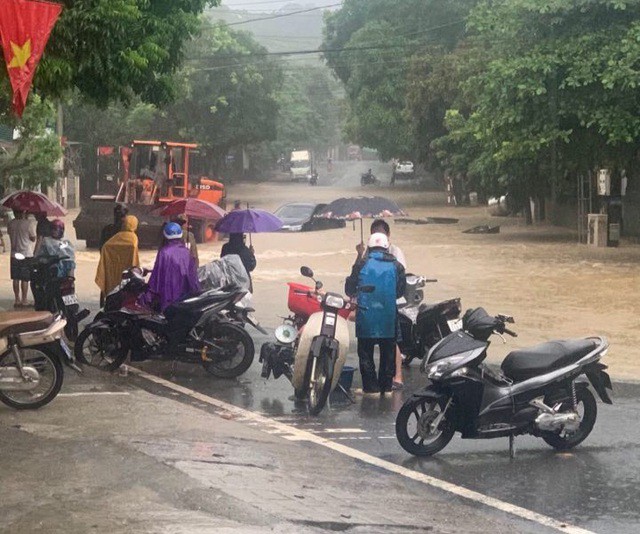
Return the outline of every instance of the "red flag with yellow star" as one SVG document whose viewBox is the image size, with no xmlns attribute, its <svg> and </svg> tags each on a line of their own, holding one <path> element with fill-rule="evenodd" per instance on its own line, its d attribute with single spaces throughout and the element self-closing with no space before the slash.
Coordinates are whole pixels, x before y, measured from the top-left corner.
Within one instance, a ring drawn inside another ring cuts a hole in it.
<svg viewBox="0 0 640 534">
<path fill-rule="evenodd" d="M 49 38 L 50 33 L 62 10 L 62 5 L 38 0 L 0 0 L 0 36 L 5 60 L 13 92 L 13 108 L 18 116 L 22 116 L 35 72 Z"/>
</svg>

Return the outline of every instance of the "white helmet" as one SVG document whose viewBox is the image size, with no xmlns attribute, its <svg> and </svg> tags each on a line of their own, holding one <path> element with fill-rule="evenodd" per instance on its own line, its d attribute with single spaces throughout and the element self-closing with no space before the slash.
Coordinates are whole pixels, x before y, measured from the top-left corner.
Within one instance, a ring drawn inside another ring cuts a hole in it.
<svg viewBox="0 0 640 534">
<path fill-rule="evenodd" d="M 368 243 L 368 248 L 380 248 L 389 249 L 389 241 L 387 236 L 383 233 L 373 233 L 370 237 Z"/>
</svg>

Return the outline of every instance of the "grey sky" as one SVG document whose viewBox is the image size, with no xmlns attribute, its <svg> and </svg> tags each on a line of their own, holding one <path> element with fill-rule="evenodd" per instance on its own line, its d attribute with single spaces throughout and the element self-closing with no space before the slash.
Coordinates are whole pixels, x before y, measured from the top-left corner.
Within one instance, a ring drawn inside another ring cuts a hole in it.
<svg viewBox="0 0 640 534">
<path fill-rule="evenodd" d="M 230 7 L 231 8 L 240 8 L 249 11 L 270 12 L 275 11 L 288 4 L 299 4 L 304 8 L 308 6 L 319 6 L 337 3 L 341 0 L 255 0 L 222 0 L 221 5 Z"/>
</svg>

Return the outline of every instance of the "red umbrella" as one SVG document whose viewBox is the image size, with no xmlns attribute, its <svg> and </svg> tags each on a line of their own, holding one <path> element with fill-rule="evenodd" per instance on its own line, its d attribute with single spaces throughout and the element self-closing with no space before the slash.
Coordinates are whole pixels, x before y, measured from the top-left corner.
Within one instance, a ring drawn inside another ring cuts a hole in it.
<svg viewBox="0 0 640 534">
<path fill-rule="evenodd" d="M 15 192 L 0 200 L 0 205 L 6 208 L 31 213 L 45 213 L 50 216 L 64 216 L 67 212 L 64 208 L 41 193 L 27 190 L 24 190 Z"/>
<path fill-rule="evenodd" d="M 156 210 L 157 214 L 162 216 L 169 217 L 183 214 L 190 218 L 213 220 L 221 219 L 226 213 L 222 208 L 210 202 L 195 198 L 188 198 L 180 199 L 173 201 L 167 205 Z"/>
</svg>

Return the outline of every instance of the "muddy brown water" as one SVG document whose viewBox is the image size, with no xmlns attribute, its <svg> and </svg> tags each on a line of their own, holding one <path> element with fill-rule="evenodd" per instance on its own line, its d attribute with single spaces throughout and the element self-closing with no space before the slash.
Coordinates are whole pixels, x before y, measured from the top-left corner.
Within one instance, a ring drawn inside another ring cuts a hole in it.
<svg viewBox="0 0 640 534">
<path fill-rule="evenodd" d="M 427 302 L 461 296 L 464 309 L 483 305 L 489 313 L 507 313 L 514 316 L 519 337 L 504 344 L 495 337 L 490 350 L 490 361 L 498 362 L 508 351 L 551 339 L 590 335 L 606 335 L 612 344 L 606 361 L 614 378 L 640 379 L 640 338 L 638 312 L 640 297 L 640 246 L 624 243 L 618 249 L 597 249 L 578 244 L 576 234 L 569 230 L 548 225 L 526 226 L 520 218 L 491 218 L 484 207 L 471 208 L 447 206 L 444 193 L 417 190 L 405 185 L 396 189 L 386 188 L 367 189 L 365 194 L 381 194 L 395 199 L 413 217 L 451 217 L 459 219 L 459 223 L 419 225 L 392 223 L 392 241 L 403 249 L 411 272 L 438 279 L 439 283 L 427 286 L 425 291 Z M 328 290 L 341 292 L 355 256 L 355 247 L 360 238 L 360 227 L 357 221 L 343 229 L 318 232 L 262 234 L 251 236 L 259 263 L 253 276 L 255 288 L 254 303 L 259 320 L 266 326 L 276 326 L 287 312 L 286 299 L 287 281 L 305 281 L 299 274 L 300 265 L 310 265 Z M 304 184 L 260 183 L 229 186 L 229 201 L 239 199 L 255 207 L 273 210 L 285 202 L 306 201 L 327 202 L 342 196 L 354 196 L 364 193 L 361 188 L 310 187 Z M 96 305 L 99 291 L 93 282 L 98 258 L 97 251 L 87 251 L 78 243 L 77 289 L 81 300 Z M 11 297 L 8 270 L 8 254 L 0 255 L 1 299 L 6 305 Z M 481 224 L 501 225 L 501 233 L 493 235 L 463 235 L 462 230 Z M 201 263 L 218 258 L 222 242 L 200 246 Z M 155 251 L 142 251 L 142 265 L 152 266 Z M 71 212 L 67 226 L 72 237 Z M 370 221 L 365 221 L 365 234 Z"/>
</svg>

